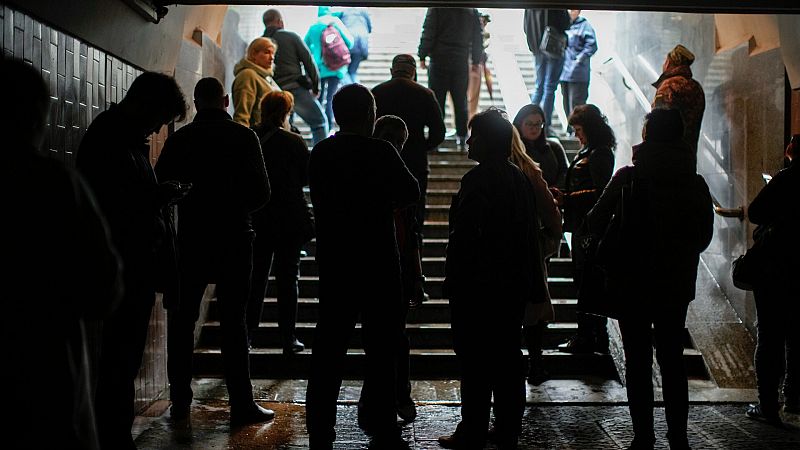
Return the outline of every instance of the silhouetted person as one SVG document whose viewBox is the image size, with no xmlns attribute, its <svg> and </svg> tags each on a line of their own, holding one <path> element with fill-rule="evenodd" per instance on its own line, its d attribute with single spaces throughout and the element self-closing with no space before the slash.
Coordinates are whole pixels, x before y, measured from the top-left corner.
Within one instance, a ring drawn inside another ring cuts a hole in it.
<svg viewBox="0 0 800 450">
<path fill-rule="evenodd" d="M 747 210 L 750 221 L 762 227 L 759 231 L 768 233 L 765 241 L 766 257 L 765 279 L 759 281 L 754 287 L 754 296 L 757 315 L 757 345 L 755 355 L 755 365 L 759 397 L 759 402 L 748 407 L 746 413 L 749 417 L 764 420 L 774 424 L 781 424 L 779 394 L 782 386 L 784 401 L 784 412 L 800 414 L 800 330 L 796 320 L 800 311 L 800 290 L 796 281 L 796 270 L 800 253 L 800 244 L 797 233 L 800 216 L 798 197 L 800 190 L 800 175 L 796 160 L 800 145 L 800 135 L 794 135 L 784 153 L 790 162 L 788 167 L 778 172 L 751 202 Z"/>
<path fill-rule="evenodd" d="M 216 283 L 216 296 L 219 307 L 224 376 L 229 398 L 231 426 L 269 421 L 275 413 L 254 403 L 250 376 L 248 342 L 245 314 L 249 294 L 254 233 L 250 214 L 270 199 L 270 189 L 257 136 L 252 130 L 233 121 L 225 110 L 229 101 L 220 82 L 210 77 L 199 80 L 194 91 L 194 102 L 198 112 L 193 121 L 172 134 L 166 141 L 156 167 L 159 178 L 192 185 L 188 195 L 178 203 L 178 244 L 180 259 L 180 300 L 178 309 L 168 311 L 168 369 L 172 420 L 188 419 L 193 394 L 191 388 L 195 325 L 199 315 L 200 305 L 208 284 Z"/>
<path fill-rule="evenodd" d="M 419 248 L 419 227 L 414 209 L 415 205 L 394 210 L 394 217 L 396 236 L 400 258 L 403 306 L 403 316 L 405 320 L 409 308 L 415 308 L 423 303 L 427 298 L 424 289 L 424 279 Z M 405 333 L 401 333 L 394 349 L 396 360 L 396 380 L 395 401 L 397 413 L 404 422 L 414 421 L 416 417 L 416 407 L 411 395 L 411 390 L 409 366 L 410 350 L 408 339 Z M 407 127 L 401 118 L 391 115 L 381 116 L 376 122 L 374 137 L 387 141 L 401 154 L 408 137 Z M 366 378 L 362 387 L 358 411 L 358 420 L 362 428 L 369 429 L 370 413 L 365 405 L 372 403 L 369 399 L 372 381 Z"/>
<path fill-rule="evenodd" d="M 684 140 L 693 150 L 696 154 L 705 106 L 705 96 L 701 84 L 692 78 L 693 74 L 690 67 L 694 61 L 695 57 L 693 53 L 679 43 L 673 50 L 669 52 L 663 64 L 662 73 L 657 81 L 652 84 L 657 90 L 652 104 L 653 108 L 666 108 L 679 110 L 683 116 L 684 134 Z"/>
<path fill-rule="evenodd" d="M 274 276 L 277 289 L 278 321 L 284 354 L 292 354 L 304 350 L 304 344 L 296 337 L 295 330 L 297 315 L 300 253 L 302 246 L 313 238 L 313 222 L 302 188 L 308 185 L 308 168 L 309 150 L 302 137 L 288 130 L 288 120 L 292 112 L 293 98 L 291 92 L 277 91 L 267 94 L 262 102 L 262 124 L 257 130 L 261 140 L 261 147 L 272 191 L 271 201 L 252 215 L 256 234 L 254 246 L 252 284 L 247 309 L 248 330 L 251 341 L 259 326 L 270 270 Z"/>
<path fill-rule="evenodd" d="M 233 120 L 238 123 L 253 128 L 261 124 L 261 114 L 260 105 L 264 95 L 274 90 L 280 90 L 279 86 L 273 79 L 273 64 L 276 53 L 276 45 L 274 41 L 265 37 L 260 37 L 253 40 L 248 46 L 246 55 L 234 67 L 234 80 L 232 84 L 232 94 L 234 109 Z"/>
<path fill-rule="evenodd" d="M 445 138 L 445 127 L 436 97 L 432 91 L 417 83 L 416 63 L 412 55 L 401 54 L 394 57 L 390 71 L 392 79 L 375 86 L 372 90 L 376 103 L 378 116 L 393 115 L 400 117 L 406 125 L 408 132 L 408 138 L 401 154 L 406 165 L 418 182 L 420 191 L 420 196 L 415 209 L 418 224 L 420 228 L 424 225 L 427 187 L 429 169 L 428 162 L 428 152 L 434 151 Z M 420 232 L 420 245 L 423 236 Z M 425 128 L 429 129 L 426 137 Z"/>
<path fill-rule="evenodd" d="M 124 295 L 120 306 L 111 317 L 104 321 L 96 407 L 101 445 L 106 448 L 135 448 L 131 435 L 131 428 L 134 419 L 135 381 L 142 361 L 151 312 L 155 301 L 157 254 L 160 245 L 167 236 L 162 208 L 181 198 L 187 192 L 175 182 L 159 183 L 150 163 L 148 137 L 173 120 L 182 120 L 186 112 L 186 105 L 182 92 L 173 78 L 160 73 L 144 72 L 133 81 L 124 99 L 98 115 L 84 134 L 77 155 L 77 167 L 95 193 L 101 211 L 106 217 L 114 244 L 120 254 L 124 270 Z"/>
<path fill-rule="evenodd" d="M 572 233 L 570 250 L 573 267 L 573 280 L 577 289 L 581 286 L 586 255 L 582 243 L 586 231 L 582 227 L 585 216 L 593 206 L 612 176 L 614 164 L 614 151 L 616 144 L 614 133 L 607 123 L 607 119 L 595 105 L 588 104 L 576 107 L 569 117 L 569 122 L 582 146 L 581 150 L 576 155 L 567 171 L 564 193 L 556 192 L 556 198 L 563 210 L 564 223 L 563 230 Z M 558 346 L 563 351 L 573 353 L 608 352 L 607 318 L 578 312 L 577 316 L 578 332 L 566 342 Z"/>
<path fill-rule="evenodd" d="M 561 33 L 566 40 L 566 31 L 570 26 L 570 18 L 566 9 L 525 9 L 523 27 L 526 36 L 529 49 L 533 55 L 536 75 L 534 92 L 531 96 L 531 103 L 540 106 L 544 112 L 545 118 L 545 135 L 550 136 L 554 133 L 551 129 L 555 98 L 555 91 L 558 86 L 564 65 L 565 57 L 563 53 L 561 57 L 545 54 L 540 48 L 546 28 L 551 26 L 555 33 Z M 565 113 L 570 114 L 571 110 Z"/>
<path fill-rule="evenodd" d="M 457 138 L 459 149 L 464 150 L 466 146 L 468 114 L 467 93 L 469 80 L 470 60 L 474 70 L 479 70 L 478 66 L 483 52 L 483 39 L 478 10 L 471 8 L 428 8 L 424 22 L 418 52 L 421 69 L 428 69 L 429 86 L 436 96 L 443 118 L 445 114 L 446 97 L 449 91 L 453 104 Z M 430 64 L 425 62 L 430 56 Z"/>
<path fill-rule="evenodd" d="M 527 302 L 545 302 L 547 288 L 539 240 L 535 194 L 529 181 L 520 169 L 509 161 L 512 146 L 513 126 L 499 110 L 491 109 L 475 115 L 470 122 L 469 157 L 479 163 L 462 178 L 460 191 L 453 199 L 450 211 L 450 237 L 447 249 L 445 295 L 450 302 L 454 348 L 460 364 L 461 379 L 462 419 L 453 435 L 439 437 L 438 441 L 444 448 L 483 449 L 486 441 L 492 400 L 495 420 L 495 440 L 501 449 L 516 448 L 520 432 L 525 400 L 522 353 L 520 348 L 522 319 Z"/>
<path fill-rule="evenodd" d="M 654 400 L 652 366 L 654 345 L 661 374 L 670 449 L 687 449 L 688 387 L 683 358 L 683 346 L 687 308 L 694 298 L 699 254 L 709 245 L 713 231 L 713 208 L 708 188 L 703 178 L 695 172 L 694 151 L 682 141 L 683 132 L 680 113 L 675 110 L 655 109 L 646 116 L 643 134 L 644 142 L 633 147 L 634 163 L 618 170 L 586 218 L 589 234 L 603 236 L 622 195 L 623 186 L 631 186 L 630 195 L 625 198 L 625 218 L 620 231 L 624 265 L 615 269 L 621 273 L 619 280 L 624 287 L 619 294 L 623 307 L 619 322 L 625 354 L 626 386 L 634 434 L 630 449 L 652 449 L 655 442 L 653 415 Z"/>
<path fill-rule="evenodd" d="M 318 70 L 309 49 L 303 41 L 296 33 L 286 30 L 283 18 L 280 12 L 275 9 L 268 9 L 263 16 L 263 21 L 265 26 L 264 37 L 271 38 L 277 45 L 277 49 L 274 59 L 274 80 L 282 89 L 290 92 L 294 98 L 294 112 L 302 118 L 311 129 L 312 139 L 314 144 L 327 137 L 329 129 L 327 119 L 321 105 L 316 98 L 319 93 L 320 78 Z"/>
<path fill-rule="evenodd" d="M 366 354 L 366 377 L 374 381 L 368 407 L 371 412 L 370 430 L 376 443 L 384 448 L 401 443 L 396 423 L 395 396 L 395 356 L 392 350 L 403 331 L 404 319 L 399 258 L 394 226 L 393 210 L 410 205 L 419 198 L 417 183 L 392 145 L 385 141 L 372 138 L 375 119 L 375 101 L 369 89 L 356 83 L 340 88 L 333 101 L 333 109 L 341 131 L 316 145 L 312 151 L 309 164 L 309 182 L 316 224 L 320 290 L 319 315 L 313 342 L 312 369 L 308 384 L 306 422 L 312 448 L 331 448 L 335 438 L 336 404 L 342 379 L 344 360 L 352 332 L 360 315 L 363 343 Z M 365 265 L 362 256 L 367 250 L 371 256 L 370 263 Z"/>
<path fill-rule="evenodd" d="M 595 31 L 587 19 L 581 16 L 581 10 L 570 9 L 568 12 L 571 23 L 566 32 L 568 40 L 562 72 L 560 76 L 560 84 L 565 114 L 569 115 L 577 105 L 587 104 L 591 70 L 590 62 L 591 58 L 597 51 L 597 43 Z"/>
<path fill-rule="evenodd" d="M 122 292 L 120 260 L 111 243 L 109 232 L 88 187 L 80 176 L 55 159 L 38 154 L 44 135 L 50 101 L 48 90 L 38 71 L 22 61 L 0 58 L 0 86 L 8 87 L 0 128 L 4 140 L 0 181 L 3 206 L 8 215 L 3 222 L 0 244 L 4 269 L 0 278 L 3 288 L 0 298 L 6 318 L 0 328 L 0 336 L 7 345 L 4 351 L 4 370 L 0 371 L 0 381 L 8 388 L 4 398 L 14 410 L 0 426 L 5 445 L 11 448 L 99 449 L 93 402 L 95 358 L 90 323 L 107 317 L 118 304 Z"/>
</svg>

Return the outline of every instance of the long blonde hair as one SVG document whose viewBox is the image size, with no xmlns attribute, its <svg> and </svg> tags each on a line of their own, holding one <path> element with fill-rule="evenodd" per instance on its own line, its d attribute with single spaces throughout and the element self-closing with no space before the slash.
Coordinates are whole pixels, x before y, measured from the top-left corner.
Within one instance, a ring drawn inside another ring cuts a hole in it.
<svg viewBox="0 0 800 450">
<path fill-rule="evenodd" d="M 532 181 L 537 178 L 537 172 L 541 178 L 541 170 L 539 166 L 526 152 L 524 144 L 516 127 L 512 127 L 511 152 L 510 160 Z"/>
</svg>

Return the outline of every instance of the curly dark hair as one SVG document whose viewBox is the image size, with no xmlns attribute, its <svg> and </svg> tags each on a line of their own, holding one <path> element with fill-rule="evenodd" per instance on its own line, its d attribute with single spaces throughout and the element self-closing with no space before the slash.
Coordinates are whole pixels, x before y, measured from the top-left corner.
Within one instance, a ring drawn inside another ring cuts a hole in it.
<svg viewBox="0 0 800 450">
<path fill-rule="evenodd" d="M 602 113 L 598 107 L 592 104 L 583 104 L 575 107 L 569 117 L 568 122 L 572 126 L 581 126 L 586 136 L 588 147 L 606 147 L 612 150 L 616 148 L 617 142 L 613 131 L 608 124 L 606 116 Z"/>
</svg>

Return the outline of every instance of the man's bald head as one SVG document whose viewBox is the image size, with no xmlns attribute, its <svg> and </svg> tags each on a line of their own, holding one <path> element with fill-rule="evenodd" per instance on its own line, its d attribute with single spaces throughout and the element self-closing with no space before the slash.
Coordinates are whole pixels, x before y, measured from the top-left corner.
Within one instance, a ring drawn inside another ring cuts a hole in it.
<svg viewBox="0 0 800 450">
<path fill-rule="evenodd" d="M 274 26 L 274 27 L 283 28 L 284 26 L 283 19 L 281 13 L 276 9 L 269 9 L 262 15 L 262 20 L 266 28 L 267 27 Z"/>
</svg>

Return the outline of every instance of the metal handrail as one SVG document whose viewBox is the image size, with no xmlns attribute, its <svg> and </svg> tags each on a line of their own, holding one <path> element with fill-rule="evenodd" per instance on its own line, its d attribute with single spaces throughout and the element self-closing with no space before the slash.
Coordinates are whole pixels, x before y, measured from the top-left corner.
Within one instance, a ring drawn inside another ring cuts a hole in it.
<svg viewBox="0 0 800 450">
<path fill-rule="evenodd" d="M 718 200 L 713 195 L 711 195 L 714 211 L 716 214 L 722 217 L 733 218 L 737 218 L 742 222 L 745 218 L 745 210 L 744 205 L 736 208 L 726 208 L 722 207 Z"/>
</svg>

